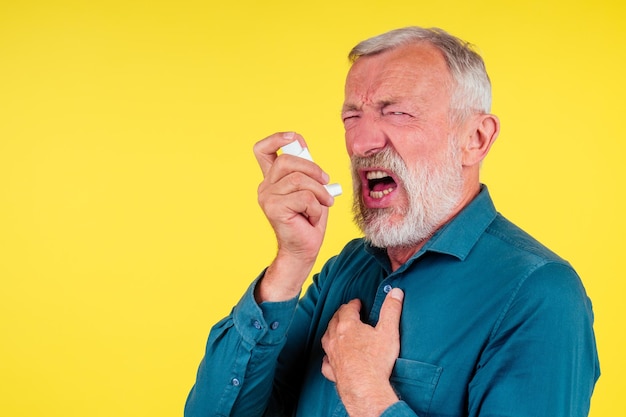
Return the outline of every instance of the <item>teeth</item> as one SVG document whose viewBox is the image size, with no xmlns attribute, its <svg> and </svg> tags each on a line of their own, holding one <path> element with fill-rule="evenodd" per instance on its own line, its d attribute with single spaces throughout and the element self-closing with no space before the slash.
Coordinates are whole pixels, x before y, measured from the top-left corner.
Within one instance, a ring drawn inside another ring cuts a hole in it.
<svg viewBox="0 0 626 417">
<path fill-rule="evenodd" d="M 370 191 L 369 196 L 376 199 L 379 199 L 388 194 L 392 192 L 395 189 L 392 187 L 389 188 L 381 191 Z"/>
<path fill-rule="evenodd" d="M 384 178 L 389 176 L 389 175 L 382 171 L 369 171 L 368 173 L 367 171 L 366 178 L 369 180 L 375 179 L 379 179 Z"/>
<path fill-rule="evenodd" d="M 376 199 L 380 199 L 392 192 L 396 188 L 393 186 L 389 186 L 387 189 L 374 191 L 369 192 L 370 197 Z M 390 177 L 388 174 L 380 170 L 374 171 L 367 171 L 366 176 L 367 180 L 376 180 Z"/>
</svg>

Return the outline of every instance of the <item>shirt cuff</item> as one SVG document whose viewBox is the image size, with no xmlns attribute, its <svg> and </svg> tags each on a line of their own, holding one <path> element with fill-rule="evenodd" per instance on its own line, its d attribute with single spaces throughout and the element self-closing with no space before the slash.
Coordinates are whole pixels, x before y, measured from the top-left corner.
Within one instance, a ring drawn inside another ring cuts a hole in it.
<svg viewBox="0 0 626 417">
<path fill-rule="evenodd" d="M 262 273 L 250 286 L 242 298 L 233 310 L 233 318 L 235 325 L 244 339 L 252 344 L 275 345 L 281 343 L 285 338 L 293 317 L 299 298 L 298 295 L 290 300 L 278 302 L 264 302 L 259 305 L 256 301 L 254 295 L 256 286 L 264 274 Z"/>
<path fill-rule="evenodd" d="M 388 407 L 383 413 L 382 413 L 380 417 L 418 417 L 416 413 L 410 408 L 406 402 L 402 401 L 399 401 Z"/>
</svg>

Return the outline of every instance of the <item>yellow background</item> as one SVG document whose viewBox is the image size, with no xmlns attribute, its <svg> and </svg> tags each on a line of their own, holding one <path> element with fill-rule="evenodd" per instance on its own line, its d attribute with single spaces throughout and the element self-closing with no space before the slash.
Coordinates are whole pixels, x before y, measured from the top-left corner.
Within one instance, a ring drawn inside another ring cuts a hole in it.
<svg viewBox="0 0 626 417">
<path fill-rule="evenodd" d="M 250 149 L 255 141 L 278 130 L 297 130 L 308 139 L 313 156 L 348 192 L 350 181 L 339 116 L 348 50 L 359 40 L 402 25 L 440 26 L 480 47 L 494 85 L 494 112 L 501 117 L 502 132 L 482 172 L 500 211 L 573 263 L 593 300 L 603 373 L 592 401 L 592 417 L 626 415 L 625 305 L 624 237 L 626 233 L 624 185 L 626 156 L 625 99 L 626 11 L 619 0 L 553 1 L 355 1 L 325 0 L 313 2 L 279 1 L 1 1 L 0 11 L 0 416 L 180 416 L 212 323 L 225 315 L 275 251 L 273 236 L 256 204 L 256 188 L 261 176 Z M 320 259 L 327 259 L 357 233 L 351 222 L 349 193 L 337 199 Z"/>
</svg>

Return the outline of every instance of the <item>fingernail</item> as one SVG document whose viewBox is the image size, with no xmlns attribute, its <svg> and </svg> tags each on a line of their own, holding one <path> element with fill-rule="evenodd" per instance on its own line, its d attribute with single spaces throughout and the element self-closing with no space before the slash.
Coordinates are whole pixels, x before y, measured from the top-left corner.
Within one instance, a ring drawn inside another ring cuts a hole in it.
<svg viewBox="0 0 626 417">
<path fill-rule="evenodd" d="M 404 293 L 401 289 L 397 288 L 393 288 L 389 293 L 391 297 L 400 301 L 403 301 L 404 295 Z"/>
<path fill-rule="evenodd" d="M 293 139 L 295 136 L 295 132 L 285 132 L 284 134 L 283 132 L 283 137 L 286 139 Z"/>
<path fill-rule="evenodd" d="M 322 178 L 324 182 L 324 184 L 328 184 L 329 180 L 330 182 L 330 177 L 326 172 L 322 172 Z"/>
</svg>

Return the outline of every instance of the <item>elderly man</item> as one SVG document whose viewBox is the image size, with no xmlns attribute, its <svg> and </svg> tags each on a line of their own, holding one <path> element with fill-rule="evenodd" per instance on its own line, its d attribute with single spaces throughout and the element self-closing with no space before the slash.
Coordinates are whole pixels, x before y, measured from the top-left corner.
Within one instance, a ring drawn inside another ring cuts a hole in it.
<svg viewBox="0 0 626 417">
<path fill-rule="evenodd" d="M 481 58 L 464 42 L 441 30 L 412 27 L 391 31 L 358 44 L 349 55 L 353 64 L 347 77 L 342 114 L 346 144 L 353 168 L 355 219 L 365 236 L 350 242 L 316 274 L 304 297 L 298 297 L 318 255 L 333 198 L 324 187 L 329 178 L 315 163 L 277 152 L 283 146 L 297 139 L 305 147 L 304 138 L 292 132 L 275 134 L 257 143 L 254 150 L 264 176 L 258 200 L 277 236 L 278 254 L 229 315 L 213 327 L 199 371 L 185 408 L 186 416 L 243 416 L 280 415 L 311 416 L 587 416 L 591 395 L 599 374 L 591 304 L 577 275 L 570 265 L 497 213 L 486 188 L 479 180 L 479 167 L 499 133 L 499 120 L 490 113 L 490 83 Z"/>
</svg>

